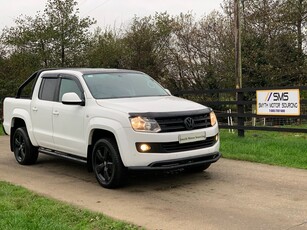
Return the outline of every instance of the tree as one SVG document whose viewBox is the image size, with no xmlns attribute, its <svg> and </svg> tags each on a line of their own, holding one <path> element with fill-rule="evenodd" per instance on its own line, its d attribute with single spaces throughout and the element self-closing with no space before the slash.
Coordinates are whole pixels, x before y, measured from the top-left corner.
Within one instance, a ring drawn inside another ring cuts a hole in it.
<svg viewBox="0 0 307 230">
<path fill-rule="evenodd" d="M 88 17 L 84 18 L 80 18 L 78 15 L 77 2 L 73 0 L 48 0 L 43 14 L 38 13 L 34 18 L 27 16 L 21 16 L 15 20 L 16 27 L 5 28 L 3 32 L 3 43 L 9 45 L 9 52 L 27 52 L 36 55 L 43 67 L 56 67 L 79 66 L 84 65 L 84 57 L 85 48 L 88 42 L 88 37 L 90 34 L 89 27 L 96 22 Z"/>
<path fill-rule="evenodd" d="M 242 10 L 242 52 L 243 86 L 278 86 L 295 85 L 299 84 L 298 78 L 299 72 L 297 67 L 303 65 L 299 63 L 302 58 L 298 51 L 295 33 L 287 26 L 289 13 L 284 10 L 284 1 L 266 0 L 250 0 L 248 1 L 243 1 Z"/>
<path fill-rule="evenodd" d="M 177 89 L 185 89 L 189 88 L 194 89 L 213 89 L 226 87 L 230 85 L 229 80 L 233 75 L 232 67 L 234 62 L 234 58 L 232 36 L 232 31 L 229 26 L 227 19 L 221 14 L 217 12 L 213 12 L 207 16 L 204 16 L 200 21 L 196 21 L 192 14 L 182 14 L 175 18 L 175 24 L 170 54 L 169 58 L 173 61 L 169 71 L 176 77 L 176 85 Z"/>
<path fill-rule="evenodd" d="M 29 76 L 35 71 L 41 68 L 75 66 L 82 66 L 86 64 L 85 58 L 86 46 L 88 44 L 89 28 L 95 21 L 88 17 L 86 18 L 80 18 L 78 15 L 77 2 L 73 0 L 48 0 L 43 14 L 38 13 L 35 17 L 23 16 L 18 17 L 15 21 L 15 26 L 2 30 L 0 45 L 1 46 L 0 53 L 0 101 L 6 96 L 14 96 L 19 85 Z"/>
<path fill-rule="evenodd" d="M 282 0 L 281 12 L 283 15 L 285 20 L 285 24 L 288 30 L 293 32 L 296 36 L 296 41 L 295 43 L 297 47 L 298 63 L 297 73 L 298 77 L 298 82 L 301 86 L 307 83 L 306 78 L 307 78 L 306 63 L 306 53 L 304 53 L 304 44 L 306 45 L 306 41 L 307 11 L 307 2 L 303 0 Z"/>
<path fill-rule="evenodd" d="M 108 30 L 102 31 L 102 28 L 97 28 L 94 33 L 90 40 L 89 45 L 87 50 L 87 54 L 86 58 L 88 62 L 88 66 L 91 67 L 117 68 L 124 68 L 122 61 L 123 57 L 123 52 L 125 49 L 122 39 L 115 30 Z"/>
<path fill-rule="evenodd" d="M 47 27 L 50 32 L 50 36 L 53 38 L 51 44 L 52 48 L 54 52 L 53 65 L 62 67 L 69 66 L 84 65 L 83 60 L 85 48 L 88 43 L 89 31 L 89 27 L 96 22 L 88 17 L 82 18 L 78 17 L 79 11 L 77 7 L 76 9 L 77 3 L 75 0 L 48 0 L 44 11 L 44 15 L 46 16 Z M 60 60 L 59 64 L 57 60 Z"/>
<path fill-rule="evenodd" d="M 123 43 L 125 47 L 123 59 L 123 66 L 127 68 L 134 69 L 146 72 L 160 82 L 165 81 L 168 77 L 167 69 L 166 67 L 169 61 L 167 54 L 167 51 L 170 45 L 170 41 L 172 33 L 173 18 L 165 13 L 157 14 L 153 17 L 145 17 L 141 19 L 135 17 L 130 27 L 126 32 L 123 38 Z"/>
</svg>

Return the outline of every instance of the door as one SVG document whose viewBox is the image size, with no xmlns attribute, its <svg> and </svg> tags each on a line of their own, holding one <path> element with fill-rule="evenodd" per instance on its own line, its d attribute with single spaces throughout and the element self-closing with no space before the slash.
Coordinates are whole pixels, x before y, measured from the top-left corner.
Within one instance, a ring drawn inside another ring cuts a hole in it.
<svg viewBox="0 0 307 230">
<path fill-rule="evenodd" d="M 53 107 L 55 103 L 55 92 L 57 91 L 59 80 L 56 76 L 43 76 L 41 83 L 39 92 L 37 97 L 33 98 L 31 104 L 31 116 L 33 128 L 33 133 L 39 145 L 39 146 L 47 148 L 54 148 L 53 133 L 53 120 L 52 113 Z"/>
<path fill-rule="evenodd" d="M 53 137 L 55 145 L 57 150 L 81 156 L 86 157 L 86 142 L 84 125 L 85 115 L 85 106 L 75 105 L 66 105 L 62 104 L 62 97 L 65 93 L 72 92 L 76 93 L 80 98 L 80 99 L 84 100 L 84 93 L 80 83 L 78 79 L 72 76 L 61 76 L 58 98 L 58 103 L 54 104 L 52 113 L 53 127 Z"/>
</svg>

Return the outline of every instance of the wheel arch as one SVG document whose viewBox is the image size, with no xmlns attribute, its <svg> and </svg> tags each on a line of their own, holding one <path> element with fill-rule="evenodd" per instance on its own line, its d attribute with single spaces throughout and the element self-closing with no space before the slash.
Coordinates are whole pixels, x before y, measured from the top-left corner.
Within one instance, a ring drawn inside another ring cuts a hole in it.
<svg viewBox="0 0 307 230">
<path fill-rule="evenodd" d="M 26 110 L 22 109 L 16 109 L 13 111 L 13 115 L 11 121 L 10 135 L 10 139 L 11 141 L 14 134 L 14 132 L 20 127 L 25 127 L 28 134 L 30 140 L 33 146 L 37 146 L 37 142 L 34 136 L 33 137 L 32 127 L 33 129 L 29 113 Z M 12 144 L 11 146 L 11 151 L 12 149 Z"/>
<path fill-rule="evenodd" d="M 15 132 L 14 133 L 13 138 L 11 142 L 11 146 L 13 144 L 12 148 L 17 162 L 22 165 L 30 165 L 34 164 L 37 160 L 38 156 L 38 147 L 33 146 L 30 139 L 26 128 L 23 124 L 23 120 L 17 120 L 16 123 L 16 128 L 17 126 L 18 127 Z M 20 124 L 19 128 L 17 125 L 17 123 L 21 123 Z"/>
<path fill-rule="evenodd" d="M 94 128 L 96 129 L 92 129 L 89 135 L 89 139 L 87 153 L 87 165 L 88 171 L 92 171 L 92 163 L 91 158 L 92 160 L 92 154 L 93 148 L 95 144 L 98 140 L 102 138 L 106 138 L 113 139 L 115 142 L 118 149 L 118 144 L 117 139 L 113 132 L 108 130 L 99 128 Z M 120 156 L 121 158 L 121 155 Z"/>
<path fill-rule="evenodd" d="M 23 118 L 17 117 L 13 117 L 11 122 L 10 139 L 10 148 L 12 152 L 13 150 L 13 137 L 16 130 L 21 127 L 25 127 L 27 131 L 28 132 L 26 123 Z"/>
</svg>

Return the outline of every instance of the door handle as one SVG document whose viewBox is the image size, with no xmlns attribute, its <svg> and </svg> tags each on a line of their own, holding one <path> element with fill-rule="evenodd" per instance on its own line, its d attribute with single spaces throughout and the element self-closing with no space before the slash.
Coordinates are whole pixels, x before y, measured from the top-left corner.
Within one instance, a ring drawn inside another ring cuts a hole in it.
<svg viewBox="0 0 307 230">
<path fill-rule="evenodd" d="M 38 111 L 38 108 L 37 107 L 33 107 L 32 109 L 34 112 Z"/>
<path fill-rule="evenodd" d="M 59 115 L 59 111 L 53 111 L 53 115 L 57 115 L 55 116 Z"/>
</svg>

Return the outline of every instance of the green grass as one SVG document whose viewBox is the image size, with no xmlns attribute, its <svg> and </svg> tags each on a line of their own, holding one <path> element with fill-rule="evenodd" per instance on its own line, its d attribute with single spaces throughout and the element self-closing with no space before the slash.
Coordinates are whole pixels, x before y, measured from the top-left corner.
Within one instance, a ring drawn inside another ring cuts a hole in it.
<svg viewBox="0 0 307 230">
<path fill-rule="evenodd" d="M 0 136 L 3 135 L 4 135 L 3 128 L 2 129 L 2 124 L 0 122 Z"/>
<path fill-rule="evenodd" d="M 103 215 L 74 207 L 66 204 L 42 197 L 21 187 L 12 185 L 5 182 L 0 182 L 0 229 L 3 230 L 25 230 L 25 229 L 29 230 L 33 229 L 56 230 L 91 229 L 95 230 L 110 229 L 114 230 L 118 229 L 122 230 L 139 229 L 138 227 L 122 222 L 113 220 Z"/>
<path fill-rule="evenodd" d="M 237 133 L 233 134 L 228 132 L 228 130 L 221 130 L 221 151 L 224 158 L 248 161 L 262 163 L 266 164 L 283 166 L 297 168 L 307 169 L 307 134 L 274 132 L 256 131 L 245 131 L 245 137 L 238 137 Z"/>
</svg>

